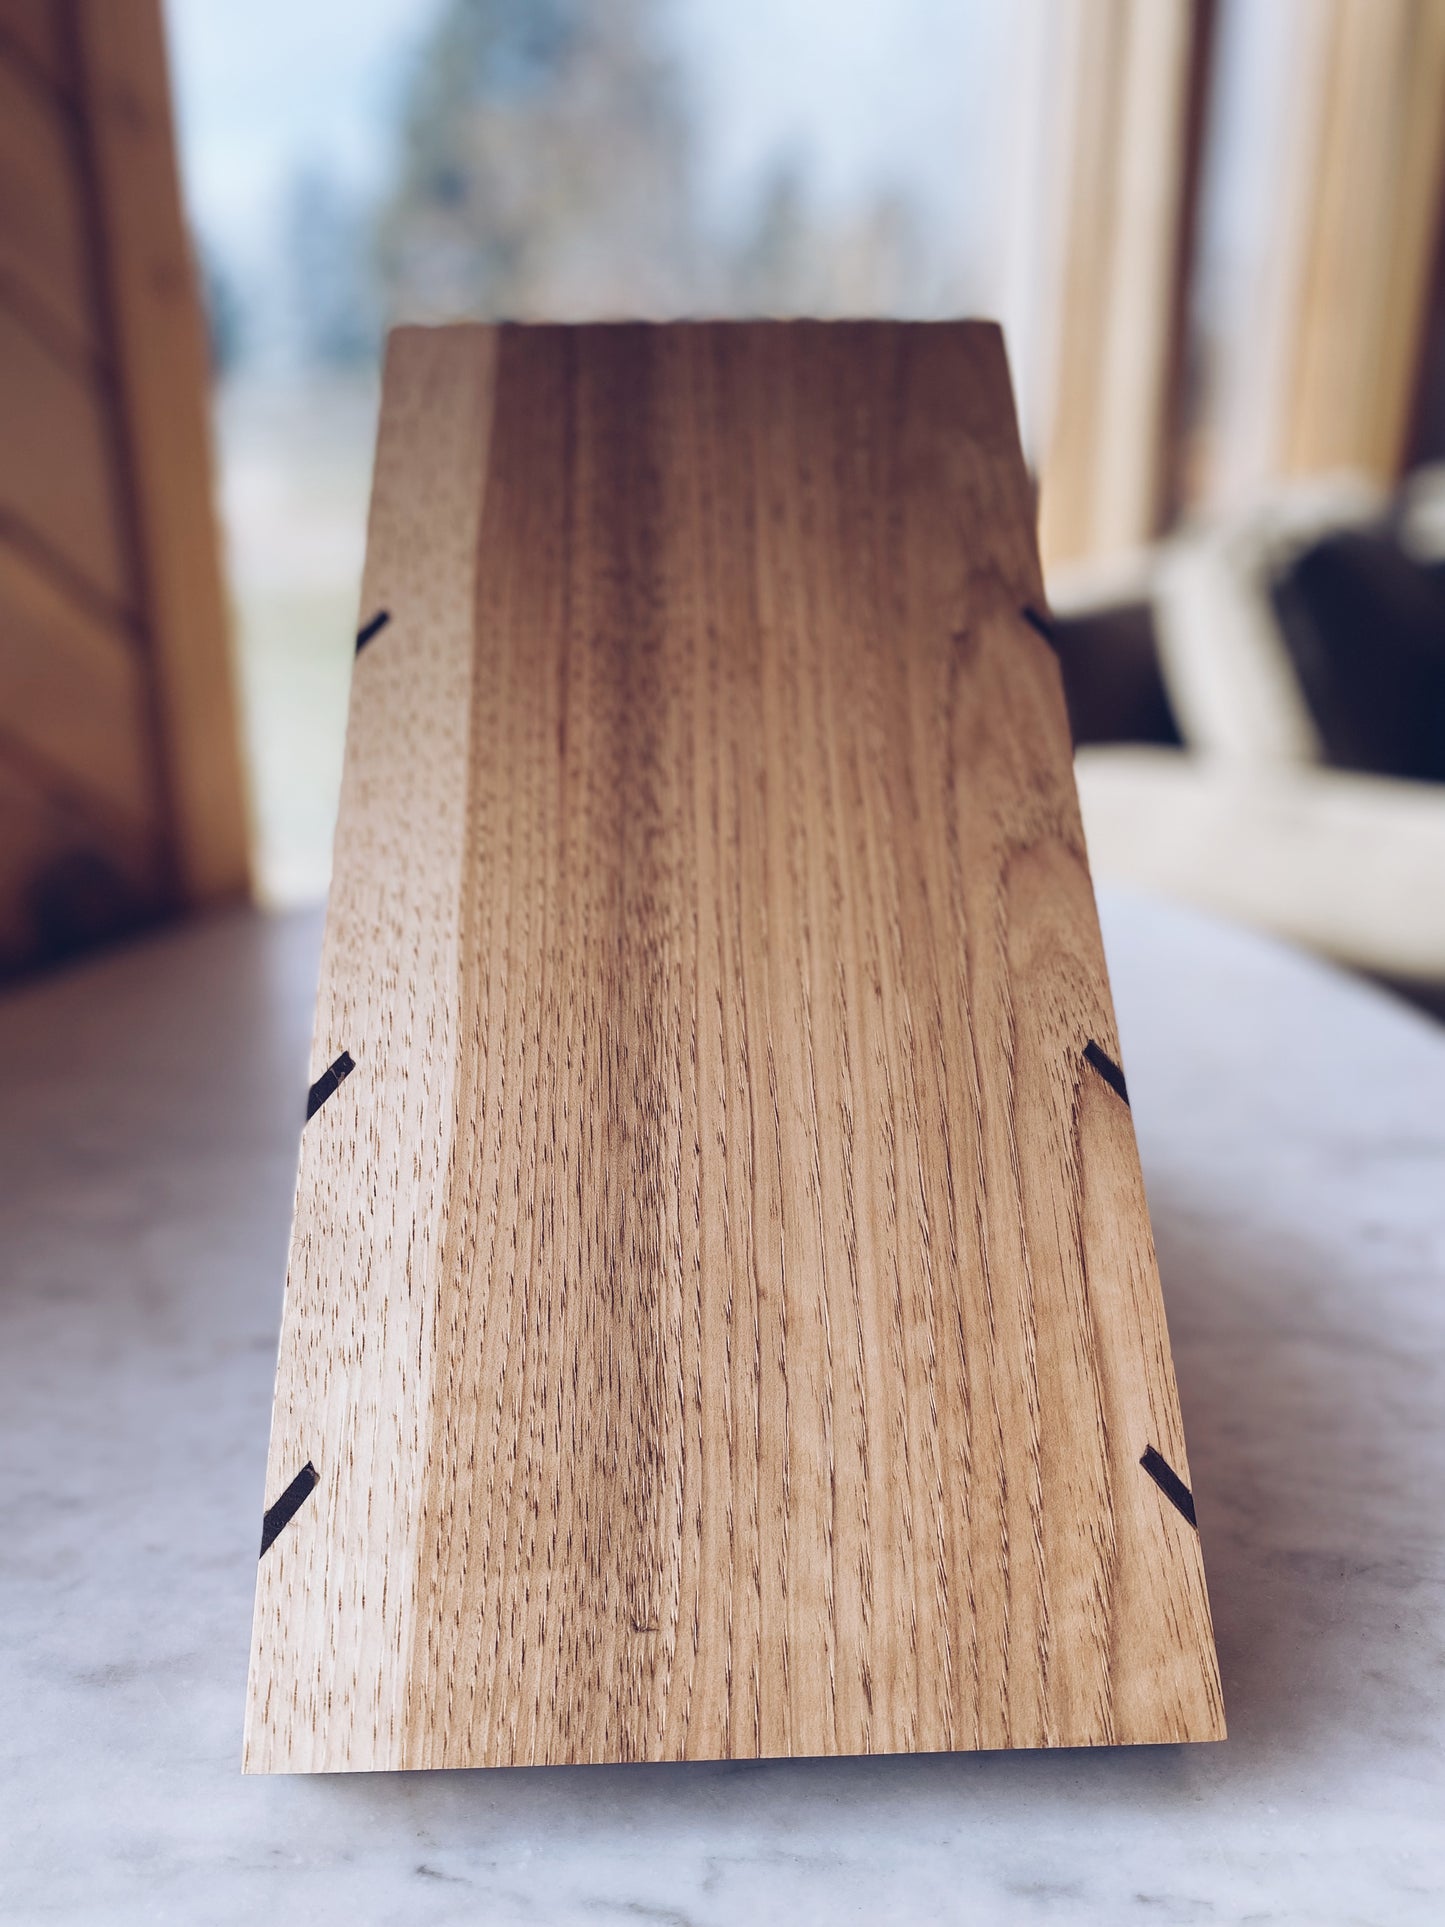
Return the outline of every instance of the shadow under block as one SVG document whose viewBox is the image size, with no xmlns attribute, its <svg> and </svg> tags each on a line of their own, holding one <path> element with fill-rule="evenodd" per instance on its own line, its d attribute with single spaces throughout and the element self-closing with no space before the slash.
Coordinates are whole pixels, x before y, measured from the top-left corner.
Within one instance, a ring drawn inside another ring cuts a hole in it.
<svg viewBox="0 0 1445 1927">
<path fill-rule="evenodd" d="M 348 743 L 277 1379 L 244 1752 L 249 1770 L 322 1770 L 832 1754 L 1210 1739 L 1224 1732 L 1220 1691 L 1167 1334 L 1078 813 L 1058 666 L 1041 626 L 1032 512 L 999 334 L 992 326 L 790 323 L 402 330 L 388 353 Z"/>
</svg>

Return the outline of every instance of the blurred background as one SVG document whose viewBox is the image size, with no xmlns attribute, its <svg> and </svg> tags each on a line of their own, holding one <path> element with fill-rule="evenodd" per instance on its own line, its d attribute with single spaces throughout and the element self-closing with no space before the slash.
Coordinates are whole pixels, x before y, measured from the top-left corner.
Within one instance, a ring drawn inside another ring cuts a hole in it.
<svg viewBox="0 0 1445 1927">
<path fill-rule="evenodd" d="M 383 333 L 394 320 L 764 314 L 994 315 L 1004 322 L 1078 752 L 1095 871 L 1269 926 L 1438 1004 L 1445 968 L 1445 356 L 1445 0 L 558 0 L 0 0 L 0 971 L 19 976 L 188 904 L 254 891 L 276 906 L 323 895 L 341 762 Z"/>
</svg>

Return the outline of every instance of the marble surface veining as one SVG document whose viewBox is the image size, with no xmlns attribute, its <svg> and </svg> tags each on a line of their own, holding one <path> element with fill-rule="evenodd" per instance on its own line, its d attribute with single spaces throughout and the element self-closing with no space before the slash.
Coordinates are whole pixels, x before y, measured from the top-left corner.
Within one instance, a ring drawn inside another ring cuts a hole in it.
<svg viewBox="0 0 1445 1927">
<path fill-rule="evenodd" d="M 0 1003 L 0 1920 L 195 1927 L 471 1923 L 979 1923 L 1278 1923 L 1440 1927 L 1445 1899 L 1445 1032 L 1378 993 L 1263 941 L 1160 906 L 1111 899 L 1105 917 L 1124 1048 L 1164 1276 L 1233 1737 L 1223 1746 L 851 1761 L 244 1780 L 238 1750 L 270 1393 L 320 921 L 232 916 L 88 965 Z"/>
</svg>

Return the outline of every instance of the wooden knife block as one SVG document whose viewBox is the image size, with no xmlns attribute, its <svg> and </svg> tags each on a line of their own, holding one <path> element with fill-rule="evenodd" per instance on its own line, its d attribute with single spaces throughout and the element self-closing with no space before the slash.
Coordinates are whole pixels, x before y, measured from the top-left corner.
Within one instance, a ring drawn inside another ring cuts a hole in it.
<svg viewBox="0 0 1445 1927">
<path fill-rule="evenodd" d="M 249 1770 L 322 1770 L 837 1754 L 1212 1739 L 1224 1724 L 1172 1364 L 1085 852 L 1001 337 L 991 325 L 774 323 L 404 330 L 391 340 L 275 1404 L 244 1756 Z"/>
</svg>

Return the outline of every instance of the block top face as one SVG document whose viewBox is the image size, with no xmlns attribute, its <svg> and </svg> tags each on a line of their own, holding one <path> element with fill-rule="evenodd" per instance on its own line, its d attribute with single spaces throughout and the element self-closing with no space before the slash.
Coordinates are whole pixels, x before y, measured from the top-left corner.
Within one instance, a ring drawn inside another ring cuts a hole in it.
<svg viewBox="0 0 1445 1927">
<path fill-rule="evenodd" d="M 388 354 L 345 769 L 277 1381 L 253 1647 L 245 1762 L 270 1771 L 833 1754 L 1205 1739 L 1223 1734 L 1216 1662 L 1166 1328 L 1086 859 L 1000 335 L 985 324 L 722 323 L 400 331 Z"/>
</svg>

